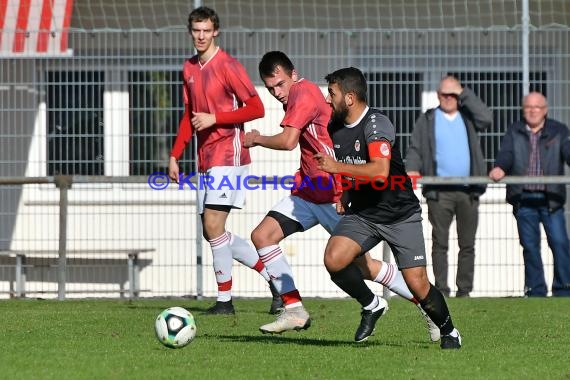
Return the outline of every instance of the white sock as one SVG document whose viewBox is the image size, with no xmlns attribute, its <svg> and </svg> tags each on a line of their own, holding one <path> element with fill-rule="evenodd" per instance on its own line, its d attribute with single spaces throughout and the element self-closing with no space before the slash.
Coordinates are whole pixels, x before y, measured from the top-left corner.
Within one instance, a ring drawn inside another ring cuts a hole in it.
<svg viewBox="0 0 570 380">
<path fill-rule="evenodd" d="M 378 275 L 374 281 L 381 284 L 400 296 L 411 301 L 415 298 L 414 297 L 406 284 L 402 274 L 399 270 L 395 264 L 383 262 Z"/>
<path fill-rule="evenodd" d="M 378 296 L 375 296 L 372 302 L 368 305 L 363 308 L 365 310 L 369 310 L 374 311 L 379 305 L 379 301 Z"/>
<path fill-rule="evenodd" d="M 246 266 L 257 271 L 267 281 L 271 280 L 265 267 L 261 261 L 258 254 L 251 244 L 248 243 L 243 239 L 237 235 L 227 232 L 230 238 L 229 243 L 232 253 L 233 258 L 237 261 Z"/>
<path fill-rule="evenodd" d="M 294 303 L 293 303 L 285 305 L 284 306 L 285 309 L 291 309 L 301 307 L 303 306 L 302 302 L 296 302 Z"/>
<path fill-rule="evenodd" d="M 268 273 L 271 278 L 273 283 L 279 294 L 283 295 L 284 294 L 296 290 L 295 283 L 294 283 L 292 270 L 279 246 L 280 245 L 272 245 L 267 247 L 262 248 L 257 251 L 260 258 L 266 268 Z"/>
<path fill-rule="evenodd" d="M 216 238 L 209 240 L 213 256 L 213 266 L 218 287 L 218 292 L 217 301 L 224 302 L 231 300 L 232 274 L 232 252 L 229 246 L 229 236 L 225 233 Z"/>
<path fill-rule="evenodd" d="M 417 303 L 416 306 L 419 310 L 420 312 L 423 316 L 427 316 L 429 319 L 429 317 L 425 311 L 423 309 L 420 303 Z"/>
</svg>

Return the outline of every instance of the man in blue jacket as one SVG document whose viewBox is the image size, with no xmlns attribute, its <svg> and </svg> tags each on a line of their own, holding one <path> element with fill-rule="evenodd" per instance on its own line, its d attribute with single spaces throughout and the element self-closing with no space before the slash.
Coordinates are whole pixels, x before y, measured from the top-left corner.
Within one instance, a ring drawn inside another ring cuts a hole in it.
<svg viewBox="0 0 570 380">
<path fill-rule="evenodd" d="M 541 256 L 540 237 L 540 223 L 542 223 L 547 236 L 548 243 L 554 257 L 554 278 L 551 291 L 553 296 L 570 296 L 570 246 L 567 234 L 563 207 L 566 200 L 566 186 L 562 184 L 519 184 L 507 186 L 506 201 L 512 205 L 517 223 L 520 243 L 523 248 L 523 255 L 525 266 L 525 296 L 543 297 L 547 295 L 547 289 Z M 543 176 L 563 175 L 565 163 L 570 165 L 570 137 L 568 127 L 558 121 L 547 118 L 548 106 L 546 98 L 540 93 L 532 92 L 523 98 L 523 110 L 524 120 L 513 123 L 508 129 L 502 141 L 501 148 L 497 156 L 495 166 L 489 174 L 491 180 L 498 181 L 506 175 L 531 176 Z"/>
</svg>

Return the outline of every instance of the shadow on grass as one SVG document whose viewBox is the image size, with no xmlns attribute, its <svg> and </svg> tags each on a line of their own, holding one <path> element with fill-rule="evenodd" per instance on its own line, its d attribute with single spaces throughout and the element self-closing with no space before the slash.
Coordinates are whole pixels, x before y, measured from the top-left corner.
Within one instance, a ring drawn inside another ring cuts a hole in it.
<svg viewBox="0 0 570 380">
<path fill-rule="evenodd" d="M 194 314 L 204 314 L 211 305 L 198 306 L 188 305 L 188 300 L 181 300 L 177 299 L 172 301 L 173 302 L 163 301 L 166 303 L 154 304 L 137 303 L 137 301 L 126 301 L 125 306 L 130 309 L 150 310 L 151 309 L 161 310 L 176 306 L 184 308 L 190 311 Z"/>
<path fill-rule="evenodd" d="M 280 344 L 284 344 L 289 345 L 294 344 L 304 346 L 333 347 L 352 347 L 356 349 L 375 347 L 403 347 L 407 344 L 396 344 L 392 342 L 388 342 L 373 340 L 368 340 L 364 342 L 358 343 L 352 341 L 338 340 L 323 339 L 290 337 L 281 335 L 262 335 L 258 336 L 246 335 L 203 335 L 201 338 L 217 339 L 223 342 L 249 343 Z"/>
<path fill-rule="evenodd" d="M 181 302 L 177 302 L 177 300 L 173 300 L 175 301 L 169 303 L 155 304 L 150 305 L 148 304 L 126 301 L 125 306 L 130 309 L 151 310 L 162 310 L 166 309 L 170 307 L 177 306 L 184 308 L 188 310 L 194 315 L 215 316 L 219 316 L 217 315 L 208 314 L 207 311 L 214 303 L 202 306 L 190 305 L 189 306 L 188 301 L 182 300 Z M 265 315 L 272 316 L 267 310 L 245 309 L 236 308 L 236 315 Z M 221 316 L 230 317 L 235 315 L 219 315 Z"/>
</svg>

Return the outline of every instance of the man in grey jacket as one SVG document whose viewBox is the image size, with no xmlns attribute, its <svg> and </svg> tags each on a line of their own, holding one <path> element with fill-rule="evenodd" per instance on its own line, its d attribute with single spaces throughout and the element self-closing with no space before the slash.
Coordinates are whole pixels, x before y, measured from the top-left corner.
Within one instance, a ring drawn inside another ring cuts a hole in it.
<svg viewBox="0 0 570 380">
<path fill-rule="evenodd" d="M 546 297 L 548 289 L 546 285 L 540 246 L 540 223 L 544 228 L 548 243 L 554 257 L 554 277 L 552 287 L 552 296 L 570 296 L 570 245 L 567 233 L 564 212 L 564 205 L 566 201 L 566 186 L 562 184 L 519 184 L 507 186 L 507 202 L 513 205 L 513 210 L 517 223 L 520 244 L 523 248 L 523 255 L 525 266 L 525 297 Z M 530 176 L 555 176 L 564 174 L 565 165 L 570 165 L 570 133 L 566 125 L 547 117 L 548 109 L 547 99 L 540 93 L 532 92 L 523 98 L 523 110 L 524 120 L 518 121 L 511 125 L 503 138 L 500 151 L 497 156 L 495 167 L 489 174 L 491 180 L 498 181 L 507 175 Z"/>
<path fill-rule="evenodd" d="M 491 127 L 493 120 L 492 112 L 472 90 L 462 86 L 458 79 L 452 76 L 447 76 L 440 81 L 437 93 L 440 104 L 437 108 L 428 110 L 417 119 L 412 135 L 406 158 L 406 169 L 409 176 L 431 176 L 452 177 L 483 176 L 487 174 L 479 139 L 477 133 Z M 428 217 L 432 227 L 432 261 L 436 287 L 446 296 L 450 296 L 450 288 L 448 284 L 448 252 L 449 230 L 454 215 L 456 219 L 459 249 L 456 282 L 457 288 L 456 297 L 468 297 L 473 288 L 475 249 L 475 237 L 478 224 L 479 196 L 485 192 L 486 187 L 479 185 L 471 186 L 459 185 L 424 185 L 422 192 L 428 203 Z"/>
</svg>

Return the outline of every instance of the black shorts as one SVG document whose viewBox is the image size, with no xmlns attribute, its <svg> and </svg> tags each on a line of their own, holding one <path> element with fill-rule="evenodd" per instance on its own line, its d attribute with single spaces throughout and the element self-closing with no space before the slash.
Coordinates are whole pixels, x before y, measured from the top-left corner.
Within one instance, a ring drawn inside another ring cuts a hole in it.
<svg viewBox="0 0 570 380">
<path fill-rule="evenodd" d="M 425 245 L 423 234 L 421 213 L 417 212 L 408 218 L 400 222 L 392 224 L 377 224 L 354 214 L 343 216 L 340 220 L 331 236 L 344 236 L 354 241 L 360 245 L 362 252 L 366 252 L 370 250 L 381 242 L 386 241 L 391 249 L 399 269 L 418 267 L 427 265 Z"/>
<path fill-rule="evenodd" d="M 268 212 L 267 216 L 271 217 L 277 221 L 280 226 L 285 237 L 289 236 L 297 232 L 303 232 L 304 230 L 303 226 L 299 222 L 292 219 L 276 211 L 272 210 Z"/>
</svg>

